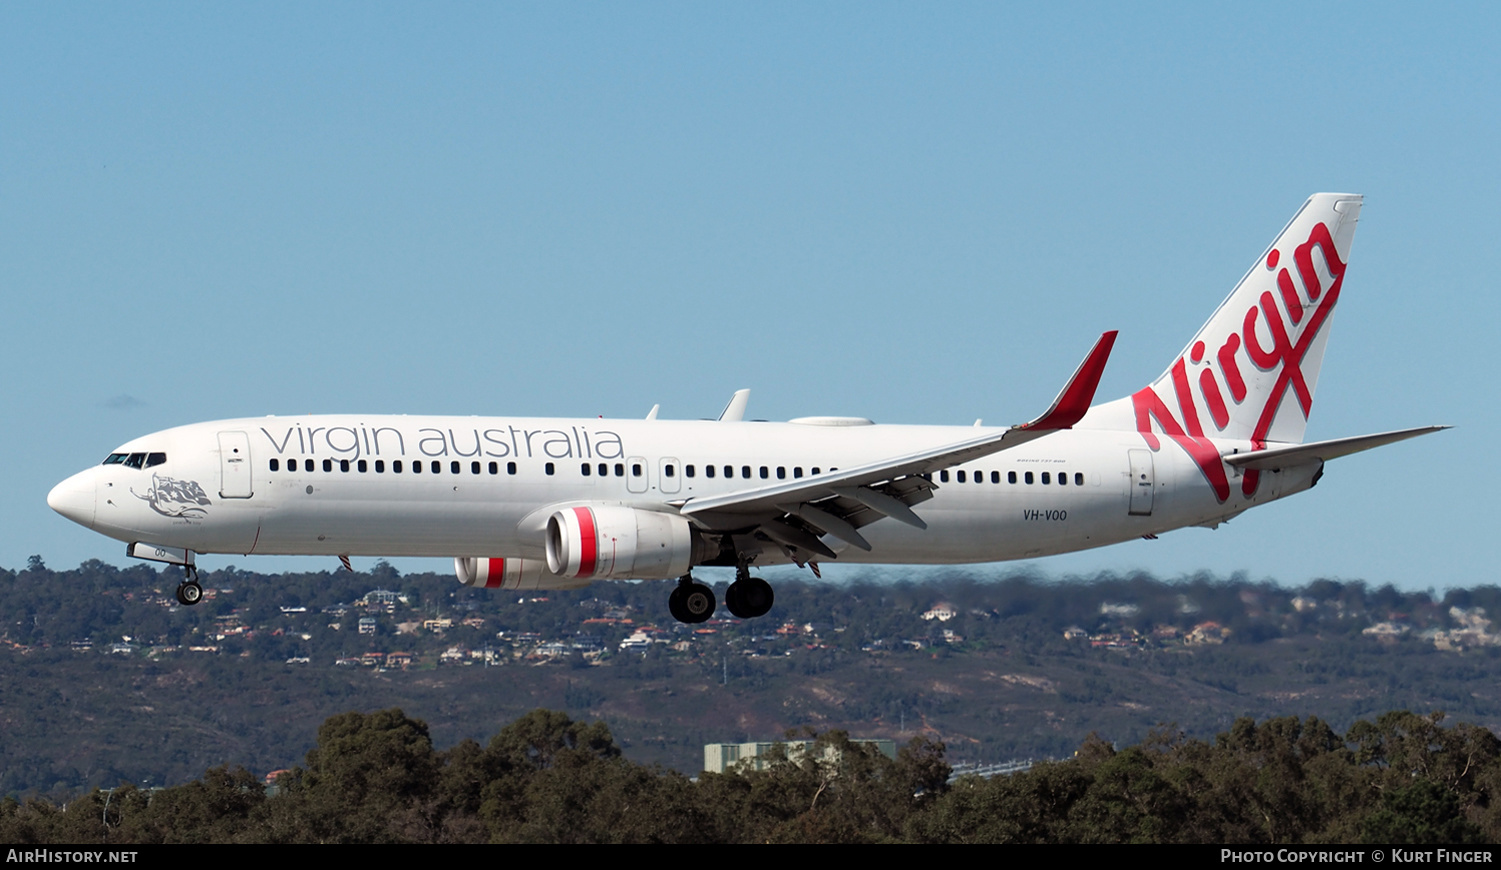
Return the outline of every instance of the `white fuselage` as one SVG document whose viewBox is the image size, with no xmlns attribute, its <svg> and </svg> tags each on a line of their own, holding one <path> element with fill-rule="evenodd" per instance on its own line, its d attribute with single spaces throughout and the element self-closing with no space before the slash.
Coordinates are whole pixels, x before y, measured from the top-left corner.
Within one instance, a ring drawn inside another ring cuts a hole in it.
<svg viewBox="0 0 1501 870">
<path fill-rule="evenodd" d="M 615 504 L 671 513 L 688 501 L 824 474 L 997 431 L 973 427 L 646 420 L 317 416 L 227 420 L 170 429 L 127 442 L 110 456 L 124 458 L 88 469 L 60 484 L 50 500 L 68 517 L 114 539 L 182 548 L 200 553 L 543 558 L 546 517 L 569 504 Z M 975 563 L 1034 557 L 1100 546 L 1191 525 L 1212 525 L 1252 506 L 1310 487 L 1321 465 L 1315 462 L 1264 475 L 1250 497 L 1233 485 L 1229 500 L 1219 500 L 1190 456 L 1166 442 L 1152 451 L 1138 431 L 1076 429 L 1055 432 L 1030 443 L 932 474 L 934 497 L 914 506 L 928 527 L 922 530 L 885 517 L 860 529 L 872 548 L 867 552 L 826 536 L 841 561 L 922 564 Z M 773 548 L 757 559 L 759 565 L 787 560 Z M 1214 444 L 1223 453 L 1252 446 L 1228 441 Z M 156 455 L 156 465 L 129 459 Z"/>
</svg>

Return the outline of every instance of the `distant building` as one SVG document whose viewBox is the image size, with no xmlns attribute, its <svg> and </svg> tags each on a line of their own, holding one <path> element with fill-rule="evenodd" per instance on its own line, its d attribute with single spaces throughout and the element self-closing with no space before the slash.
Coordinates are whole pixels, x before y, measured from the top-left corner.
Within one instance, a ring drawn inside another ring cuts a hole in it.
<svg viewBox="0 0 1501 870">
<path fill-rule="evenodd" d="M 407 597 L 403 594 L 389 590 L 377 589 L 369 592 L 360 599 L 360 603 L 366 606 L 393 606 L 398 603 L 407 603 Z"/>
<path fill-rule="evenodd" d="M 1195 626 L 1185 637 L 1185 643 L 1192 644 L 1223 644 L 1225 640 L 1231 633 L 1230 629 L 1222 626 L 1218 623 L 1213 621 L 1207 621 Z"/>
<path fill-rule="evenodd" d="M 796 760 L 806 755 L 815 742 L 810 740 L 791 740 L 742 743 L 727 743 L 705 744 L 704 749 L 704 768 L 705 772 L 722 773 L 742 762 L 747 762 L 750 770 L 763 770 L 768 768 L 771 762 L 769 758 L 774 747 L 784 747 L 787 759 Z M 896 759 L 896 747 L 894 739 L 851 739 L 851 743 L 872 747 L 890 759 Z"/>
</svg>

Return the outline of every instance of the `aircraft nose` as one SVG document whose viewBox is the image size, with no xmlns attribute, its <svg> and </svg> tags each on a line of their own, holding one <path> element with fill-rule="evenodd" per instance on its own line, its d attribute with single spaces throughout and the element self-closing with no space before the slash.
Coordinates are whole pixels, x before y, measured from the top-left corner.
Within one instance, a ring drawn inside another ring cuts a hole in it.
<svg viewBox="0 0 1501 870">
<path fill-rule="evenodd" d="M 95 520 L 96 506 L 96 486 L 92 469 L 71 476 L 57 485 L 50 491 L 47 499 L 49 507 L 63 516 L 86 527 L 92 528 Z"/>
</svg>

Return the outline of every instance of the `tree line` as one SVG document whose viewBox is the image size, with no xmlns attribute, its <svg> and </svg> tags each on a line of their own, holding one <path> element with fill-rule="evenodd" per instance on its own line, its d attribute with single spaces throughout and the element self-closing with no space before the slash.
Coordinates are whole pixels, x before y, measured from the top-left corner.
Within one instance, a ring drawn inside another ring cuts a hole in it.
<svg viewBox="0 0 1501 870">
<path fill-rule="evenodd" d="M 435 750 L 425 723 L 393 710 L 343 713 L 325 721 L 304 764 L 278 775 L 271 790 L 242 768 L 217 767 L 192 783 L 153 791 L 126 785 L 61 801 L 7 799 L 0 806 L 0 838 L 13 844 L 304 843 L 742 843 L 763 842 L 1082 843 L 1149 842 L 1280 844 L 1309 843 L 1480 843 L 1501 840 L 1501 742 L 1487 729 L 1461 724 L 1446 728 L 1443 715 L 1398 711 L 1358 722 L 1342 736 L 1317 718 L 1241 719 L 1210 742 L 1166 730 L 1121 750 L 1093 736 L 1071 758 L 1005 777 L 951 779 L 942 744 L 916 738 L 891 759 L 835 730 L 818 735 L 807 753 L 776 752 L 764 769 L 702 774 L 695 778 L 626 760 L 604 722 L 578 722 L 557 711 L 536 710 L 502 727 L 484 747 L 469 739 L 447 750 Z"/>
</svg>

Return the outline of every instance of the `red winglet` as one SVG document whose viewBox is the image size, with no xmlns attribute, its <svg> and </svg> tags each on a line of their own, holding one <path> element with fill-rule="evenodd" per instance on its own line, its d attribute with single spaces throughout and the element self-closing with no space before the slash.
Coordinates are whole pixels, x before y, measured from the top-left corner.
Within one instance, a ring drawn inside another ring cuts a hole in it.
<svg viewBox="0 0 1501 870">
<path fill-rule="evenodd" d="M 1046 412 L 1034 421 L 1014 427 L 1023 430 L 1053 430 L 1070 428 L 1082 418 L 1090 407 L 1118 332 L 1113 330 L 1104 333 Z"/>
</svg>

